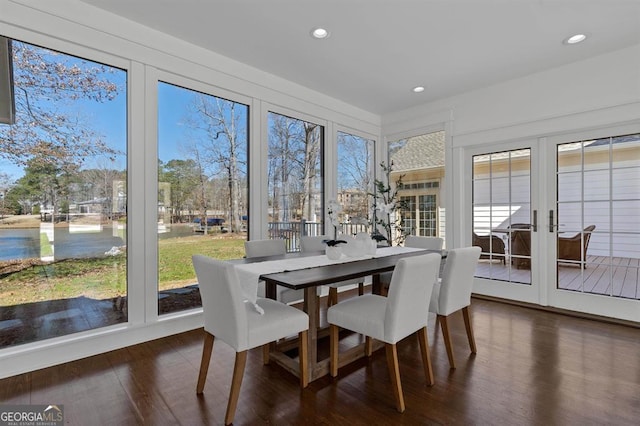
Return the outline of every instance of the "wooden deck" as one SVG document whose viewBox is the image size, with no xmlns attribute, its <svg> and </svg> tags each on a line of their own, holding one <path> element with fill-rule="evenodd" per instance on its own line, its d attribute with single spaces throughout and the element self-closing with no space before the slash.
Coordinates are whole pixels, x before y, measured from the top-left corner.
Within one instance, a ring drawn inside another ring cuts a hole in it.
<svg viewBox="0 0 640 426">
<path fill-rule="evenodd" d="M 640 259 L 626 258 L 617 257 L 613 258 L 598 256 L 588 256 L 587 266 L 583 270 L 579 265 L 559 264 L 558 269 L 558 288 L 588 293 L 606 295 L 617 297 L 633 299 L 640 299 Z M 511 265 L 481 259 L 476 272 L 476 276 L 496 280 L 527 284 L 531 283 L 531 269 L 517 269 Z"/>
</svg>

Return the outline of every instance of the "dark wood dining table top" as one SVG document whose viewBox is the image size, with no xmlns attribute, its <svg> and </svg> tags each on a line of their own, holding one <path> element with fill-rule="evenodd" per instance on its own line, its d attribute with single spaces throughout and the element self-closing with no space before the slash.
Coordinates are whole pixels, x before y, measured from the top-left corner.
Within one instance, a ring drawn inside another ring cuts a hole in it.
<svg viewBox="0 0 640 426">
<path fill-rule="evenodd" d="M 429 250 L 425 249 L 373 258 L 359 259 L 353 261 L 313 267 L 308 268 L 261 275 L 261 279 L 267 283 L 279 285 L 292 289 L 301 289 L 334 283 L 370 275 L 375 275 L 393 270 L 398 261 L 404 257 L 416 256 L 431 253 L 437 253 L 444 256 L 446 252 L 439 250 Z M 262 258 L 264 260 L 273 260 L 294 255 L 317 255 L 322 252 L 314 253 L 292 253 L 283 256 Z M 390 248 L 379 248 L 378 250 L 386 250 Z"/>
</svg>

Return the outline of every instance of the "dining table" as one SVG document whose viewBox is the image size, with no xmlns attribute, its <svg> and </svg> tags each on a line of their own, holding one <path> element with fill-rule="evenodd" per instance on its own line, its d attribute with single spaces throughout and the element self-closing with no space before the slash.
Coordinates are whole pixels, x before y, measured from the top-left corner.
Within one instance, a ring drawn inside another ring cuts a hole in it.
<svg viewBox="0 0 640 426">
<path fill-rule="evenodd" d="M 392 271 L 399 260 L 405 257 L 436 253 L 446 258 L 446 251 L 401 247 L 379 247 L 374 255 L 366 255 L 349 258 L 345 256 L 336 261 L 327 261 L 324 252 L 289 253 L 282 255 L 248 258 L 233 261 L 238 265 L 243 265 L 266 262 L 271 266 L 258 276 L 265 282 L 265 293 L 267 298 L 276 299 L 277 285 L 296 290 L 303 290 L 303 310 L 309 315 L 308 362 L 309 382 L 329 374 L 329 358 L 318 359 L 318 340 L 328 334 L 326 329 L 320 327 L 319 302 L 317 295 L 317 288 L 324 285 L 371 276 L 372 280 L 371 290 L 373 294 L 381 294 L 380 273 Z M 286 353 L 297 346 L 297 342 L 293 339 L 272 344 L 268 358 L 298 377 L 299 374 L 299 360 Z M 364 356 L 365 352 L 362 344 L 353 347 L 340 354 L 340 367 Z M 282 265 L 275 268 L 273 264 Z"/>
</svg>

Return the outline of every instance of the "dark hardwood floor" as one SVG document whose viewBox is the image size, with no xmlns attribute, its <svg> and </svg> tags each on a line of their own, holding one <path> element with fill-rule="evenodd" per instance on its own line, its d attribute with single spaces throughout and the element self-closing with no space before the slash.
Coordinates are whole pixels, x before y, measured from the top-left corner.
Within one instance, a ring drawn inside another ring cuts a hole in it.
<svg viewBox="0 0 640 426">
<path fill-rule="evenodd" d="M 640 418 L 640 329 L 573 317 L 485 300 L 473 299 L 472 314 L 478 351 L 476 356 L 470 355 L 461 315 L 455 314 L 450 323 L 458 368 L 450 371 L 441 333 L 432 315 L 428 333 L 436 381 L 433 387 L 426 387 L 417 338 L 412 336 L 398 344 L 402 383 L 406 401 L 406 410 L 402 415 L 396 411 L 383 350 L 379 350 L 368 360 L 362 360 L 340 370 L 337 380 L 326 377 L 312 383 L 302 392 L 296 378 L 276 365 L 263 366 L 261 350 L 252 350 L 249 355 L 234 424 L 394 425 L 399 424 L 556 425 L 637 425 Z M 233 350 L 220 341 L 216 342 L 204 394 L 198 398 L 195 391 L 202 346 L 202 329 L 153 341 L 62 365 L 0 380 L 0 404 L 63 404 L 67 425 L 183 425 L 222 424 L 224 417 L 234 358 Z M 345 345 L 359 340 L 359 335 L 346 336 Z"/>
</svg>

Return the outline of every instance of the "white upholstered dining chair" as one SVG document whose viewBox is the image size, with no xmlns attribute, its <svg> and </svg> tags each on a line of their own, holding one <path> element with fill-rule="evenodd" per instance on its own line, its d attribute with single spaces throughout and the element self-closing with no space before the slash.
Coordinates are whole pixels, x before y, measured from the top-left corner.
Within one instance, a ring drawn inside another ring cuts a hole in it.
<svg viewBox="0 0 640 426">
<path fill-rule="evenodd" d="M 286 241 L 283 239 L 264 239 L 262 240 L 255 240 L 245 241 L 245 254 L 246 258 L 251 258 L 286 254 Z M 297 302 L 303 300 L 304 296 L 304 291 L 291 289 L 281 286 L 277 286 L 277 300 L 287 304 Z M 265 297 L 266 291 L 264 282 L 260 281 L 258 285 L 258 297 Z"/>
<path fill-rule="evenodd" d="M 410 235 L 406 237 L 404 246 L 408 247 L 419 248 L 435 250 L 442 250 L 444 239 L 439 237 L 420 236 Z"/>
<path fill-rule="evenodd" d="M 437 279 L 441 258 L 440 254 L 429 254 L 404 258 L 398 261 L 392 276 L 392 284 L 387 297 L 371 294 L 349 299 L 328 308 L 327 319 L 330 325 L 330 372 L 333 377 L 337 377 L 339 364 L 338 341 L 339 329 L 343 328 L 366 335 L 365 351 L 367 356 L 371 356 L 372 338 L 385 343 L 388 368 L 398 411 L 403 412 L 405 408 L 404 398 L 400 379 L 396 343 L 417 331 L 419 340 L 426 378 L 429 385 L 434 383 L 427 337 L 428 306 L 434 284 Z"/>
<path fill-rule="evenodd" d="M 410 235 L 406 237 L 404 244 L 405 247 L 426 249 L 433 250 L 442 250 L 444 239 L 439 237 L 418 236 Z M 392 273 L 388 272 L 380 274 L 380 280 L 381 286 L 383 290 L 383 295 L 387 292 L 391 281 L 391 277 Z"/>
<path fill-rule="evenodd" d="M 430 302 L 429 311 L 436 314 L 441 327 L 451 369 L 456 369 L 451 339 L 448 326 L 448 316 L 462 309 L 466 331 L 471 352 L 475 354 L 477 350 L 470 317 L 471 294 L 475 271 L 481 251 L 480 247 L 475 246 L 448 250 L 442 278 L 435 284 Z"/>
<path fill-rule="evenodd" d="M 300 243 L 301 252 L 315 252 L 324 251 L 326 247 L 325 241 L 329 239 L 329 238 L 323 235 L 321 236 L 301 236 Z M 345 286 L 358 284 L 358 295 L 364 295 L 364 280 L 363 278 L 359 280 L 349 281 L 344 281 L 328 285 L 329 289 L 328 302 L 328 307 L 329 307 L 337 303 L 338 299 L 338 293 L 337 288 Z"/>
<path fill-rule="evenodd" d="M 300 378 L 301 389 L 308 385 L 307 356 L 307 346 L 309 319 L 306 313 L 275 300 L 260 298 L 256 303 L 264 310 L 264 314 L 259 314 L 248 302 L 244 301 L 241 289 L 233 264 L 200 255 L 193 255 L 192 260 L 197 275 L 203 308 L 205 337 L 197 387 L 197 394 L 203 393 L 215 338 L 221 340 L 236 350 L 236 355 L 232 381 L 225 418 L 225 424 L 232 424 L 235 413 L 247 357 L 247 350 L 262 346 L 265 365 L 269 360 L 269 343 L 278 339 L 298 334 L 299 338 Z"/>
</svg>

